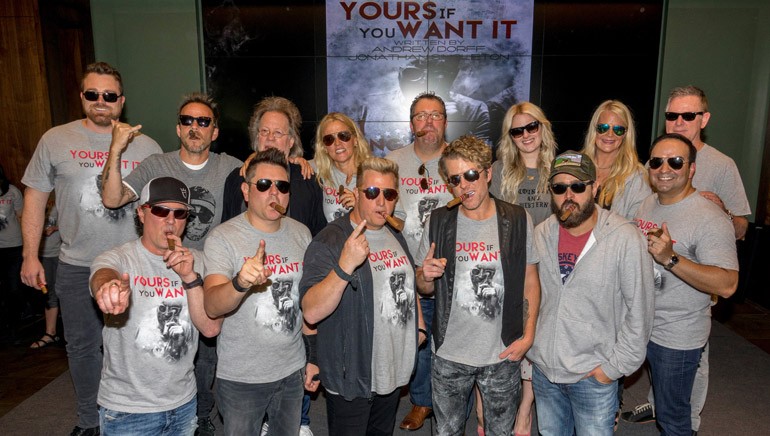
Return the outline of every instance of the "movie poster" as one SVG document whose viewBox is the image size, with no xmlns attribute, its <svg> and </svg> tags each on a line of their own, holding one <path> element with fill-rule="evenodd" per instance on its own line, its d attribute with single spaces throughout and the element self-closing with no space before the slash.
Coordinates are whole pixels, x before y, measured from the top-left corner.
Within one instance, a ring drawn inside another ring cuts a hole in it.
<svg viewBox="0 0 770 436">
<path fill-rule="evenodd" d="M 464 134 L 474 134 L 494 146 L 499 139 L 503 116 L 509 107 L 517 102 L 529 100 L 534 0 L 457 0 L 435 1 L 333 1 L 326 2 L 328 109 L 345 113 L 360 123 L 375 155 L 382 156 L 411 142 L 413 138 L 409 129 L 409 107 L 414 97 L 422 92 L 433 91 L 446 101 L 448 126 L 445 137 L 450 141 Z"/>
</svg>

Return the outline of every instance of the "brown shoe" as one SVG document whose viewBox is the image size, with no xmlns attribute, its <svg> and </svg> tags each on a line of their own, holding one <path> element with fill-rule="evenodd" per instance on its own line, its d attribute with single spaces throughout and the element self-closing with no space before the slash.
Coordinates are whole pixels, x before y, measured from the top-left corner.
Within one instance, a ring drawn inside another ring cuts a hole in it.
<svg viewBox="0 0 770 436">
<path fill-rule="evenodd" d="M 429 407 L 419 406 L 413 406 L 412 410 L 405 417 L 400 425 L 401 429 L 412 431 L 420 429 L 423 425 L 426 418 L 431 415 L 433 409 Z"/>
</svg>

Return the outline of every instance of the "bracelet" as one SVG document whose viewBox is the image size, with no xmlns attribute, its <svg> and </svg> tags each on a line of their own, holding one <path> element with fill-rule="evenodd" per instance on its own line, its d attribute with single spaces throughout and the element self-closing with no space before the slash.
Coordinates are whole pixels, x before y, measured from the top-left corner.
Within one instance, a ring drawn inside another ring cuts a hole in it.
<svg viewBox="0 0 770 436">
<path fill-rule="evenodd" d="M 428 333 L 427 330 L 422 328 L 418 328 L 418 333 L 422 333 L 427 337 L 428 337 Z"/>
<path fill-rule="evenodd" d="M 188 290 L 199 286 L 203 286 L 203 280 L 200 274 L 196 272 L 196 279 L 191 282 L 187 283 L 183 281 L 182 280 L 182 285 L 183 289 Z"/>
<path fill-rule="evenodd" d="M 726 214 L 727 214 L 730 221 L 733 221 L 734 217 L 734 216 L 730 210 L 729 209 L 725 209 Z"/>
<path fill-rule="evenodd" d="M 312 364 L 317 365 L 317 349 L 316 344 L 317 334 L 307 335 L 303 334 L 303 341 L 305 345 L 306 355 L 306 362 Z"/>
<path fill-rule="evenodd" d="M 353 276 L 347 273 L 340 267 L 338 263 L 335 263 L 333 269 L 338 276 L 342 279 L 349 282 L 352 282 L 354 278 Z"/>
<path fill-rule="evenodd" d="M 250 290 L 250 286 L 244 287 L 241 286 L 238 281 L 238 274 L 236 273 L 234 277 L 232 279 L 232 284 L 234 288 L 237 292 L 245 293 L 249 288 Z"/>
</svg>

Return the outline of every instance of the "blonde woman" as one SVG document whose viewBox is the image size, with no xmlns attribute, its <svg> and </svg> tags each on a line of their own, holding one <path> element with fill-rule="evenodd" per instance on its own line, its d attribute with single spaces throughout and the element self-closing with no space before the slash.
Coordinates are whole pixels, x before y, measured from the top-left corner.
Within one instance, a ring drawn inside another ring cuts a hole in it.
<svg viewBox="0 0 770 436">
<path fill-rule="evenodd" d="M 358 164 L 371 155 L 369 145 L 356 123 L 346 115 L 337 112 L 333 112 L 326 115 L 319 123 L 315 137 L 315 157 L 310 163 L 316 173 L 316 178 L 323 192 L 323 210 L 326 220 L 330 222 L 347 213 L 354 205 L 353 191 L 356 185 L 356 175 Z"/>
<path fill-rule="evenodd" d="M 648 183 L 645 170 L 639 161 L 636 149 L 636 137 L 634 123 L 630 109 L 618 100 L 607 100 L 598 106 L 591 119 L 582 152 L 589 156 L 596 165 L 597 179 L 593 187 L 596 201 L 599 206 L 613 211 L 628 219 L 632 219 L 643 200 L 652 193 Z"/>
</svg>

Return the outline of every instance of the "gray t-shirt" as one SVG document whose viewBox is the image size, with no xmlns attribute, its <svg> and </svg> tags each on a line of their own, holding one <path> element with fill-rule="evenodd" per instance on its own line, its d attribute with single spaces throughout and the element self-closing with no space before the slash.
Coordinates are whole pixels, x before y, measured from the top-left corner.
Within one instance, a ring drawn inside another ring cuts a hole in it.
<svg viewBox="0 0 770 436">
<path fill-rule="evenodd" d="M 408 383 L 414 366 L 415 349 L 416 345 L 414 325 L 415 314 L 415 297 L 414 268 L 397 240 L 387 228 L 376 230 L 366 230 L 365 235 L 370 247 L 369 262 L 372 276 L 374 313 L 373 317 L 372 384 L 371 389 L 374 393 L 385 395 Z"/>
<path fill-rule="evenodd" d="M 91 276 L 100 269 L 107 268 L 129 275 L 131 286 L 130 306 L 122 315 L 105 315 L 105 325 L 103 329 L 104 359 L 97 403 L 109 409 L 130 413 L 148 413 L 172 410 L 190 401 L 197 393 L 193 362 L 198 346 L 198 332 L 191 320 L 186 292 L 177 273 L 166 267 L 162 257 L 151 253 L 143 246 L 140 238 L 100 254 L 91 265 Z M 202 257 L 200 252 L 191 249 L 194 256 L 195 270 L 202 271 Z"/>
<path fill-rule="evenodd" d="M 694 187 L 701 191 L 710 191 L 719 196 L 728 210 L 735 216 L 746 216 L 751 214 L 751 210 L 739 172 L 734 160 L 706 143 L 703 148 L 696 154 L 696 171 L 692 182 Z"/>
<path fill-rule="evenodd" d="M 19 189 L 14 186 L 9 184 L 8 190 L 4 195 L 0 196 L 0 248 L 18 247 L 22 245 L 22 237 L 19 217 L 23 209 L 23 197 Z"/>
<path fill-rule="evenodd" d="M 41 257 L 58 257 L 60 252 L 61 242 L 61 237 L 59 231 L 57 230 L 47 236 L 44 233 L 41 240 L 39 253 Z M 46 209 L 46 215 L 44 229 L 45 230 L 50 227 L 54 227 L 58 226 L 58 211 L 55 205 L 54 205 Z"/>
<path fill-rule="evenodd" d="M 352 175 L 350 183 L 346 183 L 346 175 L 332 165 L 331 170 L 331 176 L 332 180 L 324 180 L 322 189 L 323 197 L 323 212 L 327 222 L 331 222 L 336 219 L 350 212 L 339 202 L 338 191 L 340 185 L 344 185 L 347 190 L 355 190 L 357 177 L 355 174 Z M 318 176 L 318 170 L 315 161 L 311 159 L 310 164 L 316 172 L 316 176 Z"/>
<path fill-rule="evenodd" d="M 144 161 L 124 179 L 124 183 L 128 185 L 138 197 L 143 187 L 154 178 L 164 176 L 173 176 L 186 184 L 190 189 L 190 201 L 194 212 L 188 221 L 183 240 L 183 245 L 198 249 L 203 249 L 205 239 L 212 227 L 218 225 L 221 221 L 224 192 L 224 181 L 234 168 L 239 168 L 243 163 L 239 160 L 226 154 L 210 153 L 206 165 L 199 169 L 191 169 L 181 159 L 179 150 L 162 154 L 151 156 Z"/>
<path fill-rule="evenodd" d="M 633 220 L 637 211 L 642 203 L 652 192 L 643 172 L 640 170 L 629 176 L 626 180 L 622 194 L 613 199 L 610 210 L 620 215 L 629 220 Z"/>
<path fill-rule="evenodd" d="M 527 168 L 525 177 L 518 187 L 518 192 L 515 198 L 506 198 L 502 196 L 502 176 L 503 164 L 500 159 L 492 164 L 492 179 L 489 190 L 495 197 L 511 203 L 520 205 L 528 211 L 533 221 L 533 225 L 536 226 L 542 222 L 552 214 L 550 203 L 550 194 L 547 190 L 538 192 L 539 174 L 538 170 L 533 168 Z"/>
<path fill-rule="evenodd" d="M 113 247 L 138 238 L 134 223 L 135 203 L 130 203 L 118 209 L 105 209 L 101 199 L 101 173 L 108 156 L 112 135 L 97 133 L 85 128 L 83 119 L 49 129 L 41 138 L 22 179 L 22 183 L 41 192 L 49 192 L 55 189 L 57 206 L 59 211 L 59 225 L 62 242 L 60 260 L 76 266 L 88 267 L 96 256 Z M 135 137 L 121 157 L 120 167 L 122 176 L 126 175 L 148 156 L 162 151 L 155 141 L 143 134 Z"/>
<path fill-rule="evenodd" d="M 422 162 L 415 153 L 413 143 L 394 151 L 387 155 L 388 159 L 398 164 L 400 181 L 399 186 L 400 193 L 397 208 L 406 213 L 405 226 L 402 233 L 405 238 L 410 251 L 414 256 L 416 252 L 423 234 L 423 227 L 430 217 L 432 211 L 438 207 L 444 206 L 453 196 L 440 176 L 438 169 L 438 158 L 424 163 L 428 173 L 421 176 L 418 171 Z M 420 186 L 420 180 L 427 177 L 430 185 L 428 190 L 423 190 Z"/>
<path fill-rule="evenodd" d="M 307 227 L 288 217 L 281 218 L 281 228 L 273 233 L 263 233 L 253 227 L 244 213 L 216 227 L 205 242 L 205 259 L 206 275 L 218 274 L 230 278 L 237 274 L 246 259 L 255 256 L 261 238 L 266 242 L 265 265 L 272 270 L 268 282 L 249 291 L 236 310 L 225 317 L 217 343 L 218 362 L 217 378 L 244 383 L 266 383 L 281 380 L 305 366 L 305 350 L 301 335 L 302 315 L 299 300 L 299 282 L 302 275 L 304 253 L 311 240 L 311 235 Z"/>
<path fill-rule="evenodd" d="M 738 271 L 738 264 L 733 227 L 726 214 L 717 206 L 703 197 L 696 191 L 677 203 L 670 205 L 660 205 L 656 194 L 649 196 L 642 204 L 637 213 L 637 225 L 645 234 L 651 229 L 661 227 L 665 222 L 674 242 L 673 248 L 677 255 L 701 264 L 715 266 Z M 702 347 L 708 339 L 711 327 L 710 296 L 695 289 L 656 263 L 655 268 L 656 283 L 655 312 L 651 340 L 660 345 L 673 349 L 686 350 Z"/>
</svg>

